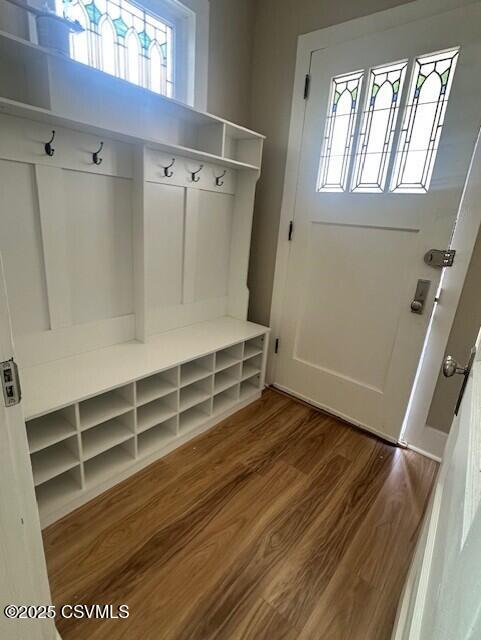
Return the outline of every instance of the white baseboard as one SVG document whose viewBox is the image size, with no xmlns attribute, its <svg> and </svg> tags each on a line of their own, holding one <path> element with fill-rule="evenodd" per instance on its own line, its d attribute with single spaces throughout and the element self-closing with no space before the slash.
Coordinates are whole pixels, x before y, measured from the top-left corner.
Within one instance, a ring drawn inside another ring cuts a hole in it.
<svg viewBox="0 0 481 640">
<path fill-rule="evenodd" d="M 423 429 L 414 434 L 406 434 L 405 437 L 409 448 L 429 458 L 438 462 L 441 462 L 448 434 L 432 427 L 428 425 Z"/>
</svg>

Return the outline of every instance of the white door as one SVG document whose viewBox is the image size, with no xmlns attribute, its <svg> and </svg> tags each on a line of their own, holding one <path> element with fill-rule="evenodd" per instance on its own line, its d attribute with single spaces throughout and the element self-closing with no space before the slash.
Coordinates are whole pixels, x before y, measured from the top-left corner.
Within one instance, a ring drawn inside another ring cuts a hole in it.
<svg viewBox="0 0 481 640">
<path fill-rule="evenodd" d="M 25 428 L 21 405 L 5 406 L 3 391 L 0 391 L 0 595 L 0 638 L 11 640 L 53 640 L 57 637 L 53 619 L 34 620 L 9 618 L 4 613 L 7 605 L 47 605 L 51 603 L 38 514 L 36 503 Z M 10 360 L 14 355 L 2 262 L 0 257 L 0 362 Z"/>
<path fill-rule="evenodd" d="M 481 341 L 481 331 L 477 341 L 475 357 L 458 413 L 453 420 L 442 464 L 413 561 L 400 605 L 392 640 L 478 640 L 481 636 L 481 610 L 480 603 L 481 581 Z"/>
<path fill-rule="evenodd" d="M 481 104 L 481 4 L 477 3 L 311 52 L 310 93 L 306 103 L 292 235 L 282 311 L 279 352 L 275 363 L 274 384 L 354 423 L 375 431 L 394 441 L 398 440 L 442 269 L 429 266 L 422 260 L 427 250 L 448 248 L 480 121 Z M 422 314 L 411 310 L 418 280 L 429 280 L 429 289 L 422 303 Z"/>
</svg>

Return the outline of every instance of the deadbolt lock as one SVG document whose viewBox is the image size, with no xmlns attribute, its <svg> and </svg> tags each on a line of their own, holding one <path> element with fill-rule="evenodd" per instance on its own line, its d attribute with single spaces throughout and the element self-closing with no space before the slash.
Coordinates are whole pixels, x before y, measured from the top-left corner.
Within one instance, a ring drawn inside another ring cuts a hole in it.
<svg viewBox="0 0 481 640">
<path fill-rule="evenodd" d="M 422 314 L 424 309 L 424 305 L 427 298 L 431 282 L 430 280 L 419 279 L 416 288 L 414 298 L 411 303 L 410 307 L 412 313 Z"/>
</svg>

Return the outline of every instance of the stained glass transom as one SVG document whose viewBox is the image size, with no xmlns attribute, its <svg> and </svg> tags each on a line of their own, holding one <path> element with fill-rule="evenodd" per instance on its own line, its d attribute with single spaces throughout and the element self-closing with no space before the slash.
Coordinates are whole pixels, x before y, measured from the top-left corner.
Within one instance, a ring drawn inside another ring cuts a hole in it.
<svg viewBox="0 0 481 640">
<path fill-rule="evenodd" d="M 404 114 L 390 188 L 392 192 L 415 193 L 424 193 L 428 191 L 441 135 L 452 82 L 459 54 L 459 48 L 451 50 L 419 57 L 415 60 L 413 74 L 410 85 L 408 99 Z"/>
<path fill-rule="evenodd" d="M 77 20 L 86 31 L 70 35 L 70 56 L 76 60 L 172 98 L 174 94 L 174 27 L 127 0 L 62 0 L 58 0 L 61 4 L 58 11 L 71 20 Z"/>
<path fill-rule="evenodd" d="M 385 186 L 390 154 L 399 110 L 400 99 L 407 67 L 407 60 L 397 63 L 371 69 L 369 81 L 356 154 L 352 185 L 352 191 L 377 192 L 382 192 Z"/>
<path fill-rule="evenodd" d="M 346 191 L 349 165 L 352 149 L 355 124 L 364 72 L 358 71 L 350 74 L 334 77 L 331 82 L 331 88 L 328 111 L 322 148 L 318 184 L 318 191 Z"/>
</svg>

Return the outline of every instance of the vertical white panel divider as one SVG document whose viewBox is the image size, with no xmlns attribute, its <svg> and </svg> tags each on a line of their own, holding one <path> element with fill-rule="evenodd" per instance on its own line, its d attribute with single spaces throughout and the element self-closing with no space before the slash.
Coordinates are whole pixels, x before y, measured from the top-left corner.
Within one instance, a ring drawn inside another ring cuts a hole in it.
<svg viewBox="0 0 481 640">
<path fill-rule="evenodd" d="M 146 280 L 145 245 L 145 199 L 144 195 L 145 175 L 145 147 L 142 145 L 138 145 L 134 148 L 133 157 L 133 251 L 134 275 L 134 307 L 136 319 L 136 339 L 142 342 L 146 341 L 146 326 L 147 316 L 145 284 Z"/>
<path fill-rule="evenodd" d="M 247 284 L 247 279 L 250 248 L 253 211 L 256 183 L 259 177 L 259 172 L 246 173 L 238 172 L 237 180 L 236 195 L 234 203 L 234 215 L 230 256 L 229 279 L 228 315 L 243 320 L 247 318 L 249 295 Z"/>
<path fill-rule="evenodd" d="M 198 222 L 199 210 L 199 190 L 186 188 L 185 207 L 184 242 L 183 292 L 182 299 L 183 304 L 188 304 L 195 301 L 195 278 L 197 255 Z"/>
<path fill-rule="evenodd" d="M 134 444 L 134 450 L 135 458 L 138 458 L 138 430 L 137 407 L 137 381 L 132 382 L 132 391 L 131 395 L 133 408 L 133 422 Z"/>
<path fill-rule="evenodd" d="M 214 410 L 214 399 L 215 371 L 215 355 L 214 353 L 211 357 L 212 367 L 212 373 L 210 377 L 210 387 L 209 408 L 209 414 L 213 416 Z"/>
<path fill-rule="evenodd" d="M 222 126 L 222 141 L 221 152 L 221 156 L 224 157 L 226 156 L 227 145 L 226 144 L 227 128 L 225 124 L 225 122 Z"/>
<path fill-rule="evenodd" d="M 72 326 L 72 317 L 66 221 L 65 217 L 68 210 L 68 204 L 65 200 L 63 185 L 62 169 L 36 164 L 35 169 L 43 248 L 50 323 L 50 329 L 57 329 Z"/>
<path fill-rule="evenodd" d="M 79 403 L 75 403 L 74 407 L 75 417 L 75 424 L 77 432 L 78 446 L 80 465 L 80 474 L 81 486 L 82 490 L 86 488 L 85 476 L 84 463 L 83 447 L 81 434 L 80 411 L 79 407 Z"/>
<path fill-rule="evenodd" d="M 180 373 L 181 367 L 180 365 L 176 367 L 176 384 L 177 388 L 176 395 L 176 434 L 180 437 Z"/>
</svg>

